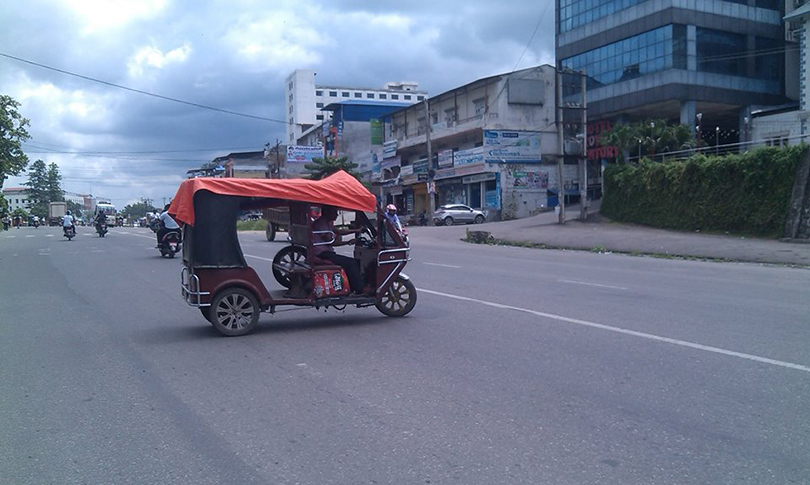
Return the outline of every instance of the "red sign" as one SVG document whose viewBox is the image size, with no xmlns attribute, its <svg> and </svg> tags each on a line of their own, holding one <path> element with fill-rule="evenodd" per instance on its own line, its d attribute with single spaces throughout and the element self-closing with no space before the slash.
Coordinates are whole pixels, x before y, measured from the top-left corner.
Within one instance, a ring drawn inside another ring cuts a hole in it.
<svg viewBox="0 0 810 485">
<path fill-rule="evenodd" d="M 619 154 L 616 146 L 602 146 L 599 140 L 602 132 L 611 130 L 612 126 L 611 121 L 599 121 L 597 122 L 588 123 L 587 130 L 587 159 L 596 161 L 607 158 L 617 158 Z"/>
</svg>

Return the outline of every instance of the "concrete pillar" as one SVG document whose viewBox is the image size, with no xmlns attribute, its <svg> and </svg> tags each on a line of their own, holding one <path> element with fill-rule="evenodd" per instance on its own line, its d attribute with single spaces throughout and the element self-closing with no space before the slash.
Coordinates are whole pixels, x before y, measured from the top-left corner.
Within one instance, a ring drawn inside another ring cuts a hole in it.
<svg viewBox="0 0 810 485">
<path fill-rule="evenodd" d="M 697 64 L 696 25 L 687 25 L 686 35 L 687 39 L 687 69 L 690 71 L 695 71 L 698 69 Z"/>
<path fill-rule="evenodd" d="M 690 126 L 691 132 L 693 136 L 695 135 L 696 123 L 696 101 L 692 100 L 686 101 L 681 101 L 680 108 L 680 124 Z"/>
</svg>

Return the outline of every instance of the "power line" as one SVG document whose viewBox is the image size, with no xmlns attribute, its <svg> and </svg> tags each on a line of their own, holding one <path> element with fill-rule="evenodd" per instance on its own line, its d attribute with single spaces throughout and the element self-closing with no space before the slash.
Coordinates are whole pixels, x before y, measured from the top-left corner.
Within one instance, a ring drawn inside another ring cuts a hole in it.
<svg viewBox="0 0 810 485">
<path fill-rule="evenodd" d="M 262 151 L 255 149 L 255 146 L 247 147 L 222 147 L 176 150 L 159 150 L 137 151 L 103 151 L 89 150 L 85 152 L 77 148 L 37 141 L 29 141 L 24 144 L 34 146 L 35 148 L 50 149 L 49 146 L 58 149 L 67 150 L 60 153 L 73 153 L 82 154 L 86 153 L 101 154 L 142 154 L 173 153 L 204 152 L 235 151 L 240 150 Z"/>
<path fill-rule="evenodd" d="M 67 75 L 102 84 L 120 89 L 177 103 L 192 106 L 199 108 L 252 119 L 285 124 L 291 124 L 286 121 L 252 115 L 209 106 L 148 92 L 109 82 L 49 66 L 0 52 L 0 56 Z"/>
</svg>

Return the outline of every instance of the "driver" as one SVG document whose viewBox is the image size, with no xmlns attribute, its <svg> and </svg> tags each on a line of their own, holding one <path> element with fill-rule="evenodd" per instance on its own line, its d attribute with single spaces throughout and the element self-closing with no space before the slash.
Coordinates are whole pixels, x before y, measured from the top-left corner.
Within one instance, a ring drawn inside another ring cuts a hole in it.
<svg viewBox="0 0 810 485">
<path fill-rule="evenodd" d="M 179 232 L 180 227 L 174 219 L 169 215 L 168 210 L 171 204 L 165 204 L 163 211 L 158 218 L 160 227 L 157 232 L 157 248 L 160 248 L 164 237 L 171 232 Z"/>
<path fill-rule="evenodd" d="M 349 280 L 350 287 L 355 294 L 363 294 L 363 282 L 359 264 L 357 260 L 351 257 L 339 255 L 334 252 L 333 246 L 341 246 L 356 243 L 354 238 L 348 241 L 342 241 L 341 236 L 360 233 L 364 229 L 336 229 L 333 224 L 339 214 L 337 208 L 328 205 L 322 207 L 320 216 L 312 224 L 312 233 L 320 231 L 330 231 L 334 234 L 335 242 L 330 244 L 313 245 L 313 256 L 329 261 L 343 268 Z M 332 239 L 331 234 L 313 234 L 313 242 L 327 242 Z"/>
</svg>

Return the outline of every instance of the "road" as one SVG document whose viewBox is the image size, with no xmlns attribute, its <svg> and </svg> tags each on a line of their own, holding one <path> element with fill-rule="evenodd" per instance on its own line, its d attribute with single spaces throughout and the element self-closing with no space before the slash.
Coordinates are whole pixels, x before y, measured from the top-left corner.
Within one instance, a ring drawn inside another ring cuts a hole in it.
<svg viewBox="0 0 810 485">
<path fill-rule="evenodd" d="M 669 260 L 594 253 L 469 245 L 449 238 L 443 228 L 417 228 L 412 231 L 413 260 L 406 269 L 419 290 L 417 308 L 405 319 L 386 318 L 374 309 L 319 312 L 308 308 L 263 316 L 256 332 L 241 338 L 223 338 L 179 296 L 180 261 L 159 258 L 151 231 L 116 227 L 102 240 L 85 227 L 68 243 L 56 227 L 0 231 L 0 482 L 12 484 L 448 484 L 765 484 L 810 483 L 810 297 L 810 270 L 769 266 Z M 246 259 L 271 287 L 270 258 L 285 243 L 264 241 L 259 233 L 241 234 Z"/>
</svg>

